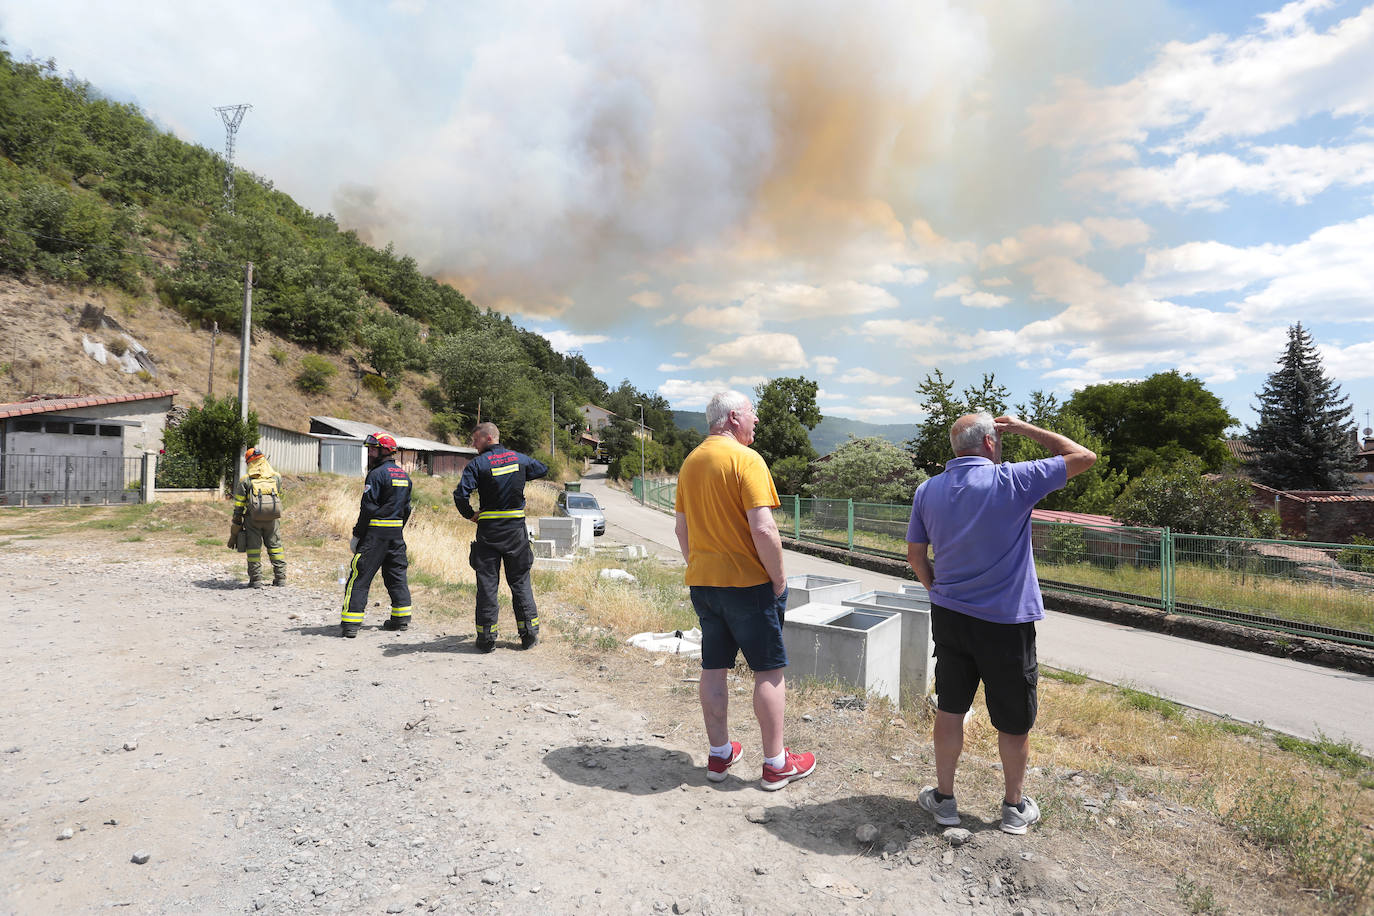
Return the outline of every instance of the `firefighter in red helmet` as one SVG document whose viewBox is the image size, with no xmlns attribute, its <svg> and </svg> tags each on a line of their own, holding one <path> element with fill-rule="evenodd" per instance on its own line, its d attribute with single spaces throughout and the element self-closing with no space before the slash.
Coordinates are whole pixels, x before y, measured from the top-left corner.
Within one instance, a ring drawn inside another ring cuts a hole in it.
<svg viewBox="0 0 1374 916">
<path fill-rule="evenodd" d="M 341 618 L 341 636 L 353 639 L 362 625 L 370 584 L 379 569 L 391 599 L 391 613 L 381 628 L 391 630 L 406 630 L 411 618 L 411 599 L 407 581 L 407 556 L 403 530 L 411 511 L 411 479 L 394 461 L 398 445 L 392 436 L 380 431 L 365 438 L 370 467 L 361 499 L 359 515 L 353 530 L 353 556 L 345 588 Z"/>
<path fill-rule="evenodd" d="M 248 447 L 245 453 L 246 472 L 237 482 L 233 491 L 234 510 L 230 536 L 227 545 L 231 549 L 237 549 L 240 536 L 244 541 L 242 549 L 246 556 L 250 587 L 261 589 L 264 585 L 262 573 L 261 550 L 266 547 L 273 570 L 272 586 L 284 586 L 286 582 L 286 566 L 280 532 L 280 520 L 282 512 L 281 477 L 272 467 L 263 452 L 255 447 Z"/>
</svg>

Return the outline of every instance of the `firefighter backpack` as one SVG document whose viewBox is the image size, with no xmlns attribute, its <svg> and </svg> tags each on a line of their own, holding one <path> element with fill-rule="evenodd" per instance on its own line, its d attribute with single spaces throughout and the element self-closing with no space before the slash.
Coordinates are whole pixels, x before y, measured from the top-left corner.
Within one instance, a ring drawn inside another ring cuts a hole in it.
<svg viewBox="0 0 1374 916">
<path fill-rule="evenodd" d="M 248 506 L 250 519 L 255 523 L 275 521 L 281 517 L 281 498 L 275 476 L 250 477 L 249 482 Z"/>
</svg>

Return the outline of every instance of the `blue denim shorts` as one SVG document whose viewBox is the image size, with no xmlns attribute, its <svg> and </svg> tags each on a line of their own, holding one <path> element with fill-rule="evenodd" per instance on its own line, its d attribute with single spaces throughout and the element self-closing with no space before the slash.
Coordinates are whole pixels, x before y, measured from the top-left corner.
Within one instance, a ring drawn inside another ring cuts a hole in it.
<svg viewBox="0 0 1374 916">
<path fill-rule="evenodd" d="M 748 587 L 721 587 L 691 586 L 690 594 L 702 630 L 702 669 L 732 669 L 741 650 L 751 671 L 762 672 L 786 668 L 788 661 L 783 642 L 782 629 L 788 591 L 775 597 L 771 581 Z"/>
</svg>

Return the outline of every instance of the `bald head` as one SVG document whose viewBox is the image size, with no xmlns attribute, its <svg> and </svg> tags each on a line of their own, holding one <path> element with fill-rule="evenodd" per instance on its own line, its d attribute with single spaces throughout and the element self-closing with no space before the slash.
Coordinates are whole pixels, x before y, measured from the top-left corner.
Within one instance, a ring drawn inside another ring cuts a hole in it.
<svg viewBox="0 0 1374 916">
<path fill-rule="evenodd" d="M 956 456 L 981 456 L 996 461 L 1000 458 L 1000 439 L 996 432 L 993 416 L 984 412 L 964 415 L 956 420 L 950 431 L 951 446 Z"/>
</svg>

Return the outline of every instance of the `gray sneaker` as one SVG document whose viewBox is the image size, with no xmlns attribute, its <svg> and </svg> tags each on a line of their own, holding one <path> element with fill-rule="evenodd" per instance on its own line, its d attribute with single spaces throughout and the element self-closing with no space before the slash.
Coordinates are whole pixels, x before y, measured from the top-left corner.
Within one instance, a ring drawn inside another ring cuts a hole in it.
<svg viewBox="0 0 1374 916">
<path fill-rule="evenodd" d="M 1037 804 L 1033 798 L 1023 795 L 1024 811 L 1018 811 L 1016 807 L 1009 805 L 1004 801 L 1002 805 L 1001 830 L 1009 834 L 1022 835 L 1027 832 L 1028 827 L 1038 822 L 1040 818 L 1040 811 Z"/>
<path fill-rule="evenodd" d="M 918 796 L 918 803 L 921 808 L 931 813 L 936 823 L 942 826 L 957 826 L 961 823 L 955 798 L 951 797 L 942 801 L 937 801 L 935 797 L 935 787 L 927 786 L 922 788 Z"/>
</svg>

